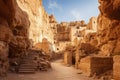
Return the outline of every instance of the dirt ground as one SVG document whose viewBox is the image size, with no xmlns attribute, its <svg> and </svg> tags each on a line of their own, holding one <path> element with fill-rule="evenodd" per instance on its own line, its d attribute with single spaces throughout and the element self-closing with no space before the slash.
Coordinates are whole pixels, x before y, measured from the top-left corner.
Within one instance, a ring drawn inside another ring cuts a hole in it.
<svg viewBox="0 0 120 80">
<path fill-rule="evenodd" d="M 0 78 L 0 80 L 94 80 L 94 79 L 84 76 L 84 74 L 77 74 L 81 71 L 79 70 L 77 70 L 73 67 L 67 67 L 62 64 L 60 60 L 58 61 L 52 62 L 51 66 L 52 64 L 52 69 L 48 71 L 43 72 L 39 71 L 41 72 L 37 72 L 34 74 L 20 74 L 12 73 L 8 73 L 7 77 L 3 78 Z"/>
</svg>

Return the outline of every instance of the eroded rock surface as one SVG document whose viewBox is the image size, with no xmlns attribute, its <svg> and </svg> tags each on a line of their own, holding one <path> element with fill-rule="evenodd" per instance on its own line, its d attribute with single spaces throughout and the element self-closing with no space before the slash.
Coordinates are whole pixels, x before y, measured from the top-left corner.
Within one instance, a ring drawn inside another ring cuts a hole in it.
<svg viewBox="0 0 120 80">
<path fill-rule="evenodd" d="M 22 11 L 17 4 L 16 0 L 1 0 L 0 3 L 0 75 L 3 76 L 6 72 L 8 69 L 9 63 L 8 65 L 9 58 L 14 58 L 18 57 L 19 58 L 22 52 L 23 53 L 25 52 L 29 45 L 28 32 L 28 31 L 30 23 L 27 15 L 26 12 Z"/>
<path fill-rule="evenodd" d="M 119 36 L 120 32 L 120 26 L 119 28 L 120 24 L 120 14 L 119 16 L 120 8 L 120 1 L 118 0 L 106 0 L 102 1 L 104 0 L 99 0 L 100 4 L 99 8 L 101 12 L 100 16 L 99 14 L 98 23 L 98 41 L 100 45 L 99 45 L 104 56 L 105 55 L 111 55 L 120 54 L 120 45 L 119 47 L 120 41 L 120 34 Z"/>
<path fill-rule="evenodd" d="M 53 33 L 51 26 L 53 26 L 50 24 L 55 22 L 56 24 L 56 19 L 55 21 L 53 14 L 51 17 L 51 15 L 49 16 L 47 12 L 45 10 L 42 4 L 42 0 L 31 0 L 33 1 L 29 0 L 17 0 L 17 2 L 20 7 L 23 11 L 26 11 L 29 17 L 31 25 L 30 24 L 29 34 L 29 38 L 33 40 L 34 44 L 41 42 L 42 42 L 43 37 L 44 38 L 47 38 L 49 42 L 53 43 L 54 42 L 53 39 L 54 36 Z"/>
</svg>

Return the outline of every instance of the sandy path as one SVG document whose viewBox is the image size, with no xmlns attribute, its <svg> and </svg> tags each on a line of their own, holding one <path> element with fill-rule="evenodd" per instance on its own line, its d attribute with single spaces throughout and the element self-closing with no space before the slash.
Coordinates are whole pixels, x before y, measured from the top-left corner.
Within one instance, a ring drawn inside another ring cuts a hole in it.
<svg viewBox="0 0 120 80">
<path fill-rule="evenodd" d="M 52 70 L 50 70 L 46 72 L 37 72 L 34 74 L 19 74 L 9 73 L 7 77 L 3 79 L 0 78 L 0 80 L 94 80 L 87 77 L 85 77 L 85 76 L 81 74 L 76 74 L 80 71 L 78 70 L 76 70 L 76 69 L 72 67 L 68 67 L 64 66 L 59 62 L 61 61 L 55 61 L 57 62 L 53 62 L 52 65 Z"/>
</svg>

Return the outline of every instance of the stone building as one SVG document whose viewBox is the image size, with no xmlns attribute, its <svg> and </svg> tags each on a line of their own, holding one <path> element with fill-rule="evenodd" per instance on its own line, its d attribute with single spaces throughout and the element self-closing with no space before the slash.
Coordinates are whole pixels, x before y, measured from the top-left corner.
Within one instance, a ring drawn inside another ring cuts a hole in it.
<svg viewBox="0 0 120 80">
<path fill-rule="evenodd" d="M 88 24 L 86 24 L 84 20 L 78 21 L 67 22 L 63 22 L 61 23 L 56 25 L 56 34 L 53 36 L 55 36 L 54 39 L 55 37 L 54 41 L 55 45 L 57 51 L 61 51 L 62 50 L 69 44 L 75 46 L 77 46 L 82 39 L 88 34 L 90 33 L 94 33 L 97 32 L 97 18 L 95 17 L 91 17 L 91 18 Z"/>
<path fill-rule="evenodd" d="M 53 47 L 51 43 L 45 38 L 44 39 L 43 37 L 42 42 L 37 43 L 34 45 L 36 49 L 40 49 L 46 53 L 46 54 L 50 55 L 52 53 L 53 49 Z"/>
<path fill-rule="evenodd" d="M 71 30 L 70 35 L 71 33 L 71 43 L 72 45 L 76 45 L 75 39 L 76 40 L 77 40 L 78 43 L 80 39 L 81 40 L 83 37 L 81 33 L 81 31 L 86 29 L 86 25 L 87 26 L 83 20 L 81 21 L 70 22 L 69 27 L 70 25 Z"/>
<path fill-rule="evenodd" d="M 98 29 L 97 24 L 97 17 L 91 17 L 87 25 L 85 27 L 87 28 L 82 29 L 80 33 L 82 37 L 85 37 L 87 34 L 92 33 L 96 33 L 97 31 L 97 27 Z"/>
<path fill-rule="evenodd" d="M 59 24 L 57 24 L 56 29 L 56 33 L 54 38 L 54 42 L 56 49 L 57 53 L 59 51 L 63 51 L 68 44 L 70 44 L 71 39 L 70 32 L 70 28 L 68 23 L 67 22 L 63 22 Z"/>
</svg>

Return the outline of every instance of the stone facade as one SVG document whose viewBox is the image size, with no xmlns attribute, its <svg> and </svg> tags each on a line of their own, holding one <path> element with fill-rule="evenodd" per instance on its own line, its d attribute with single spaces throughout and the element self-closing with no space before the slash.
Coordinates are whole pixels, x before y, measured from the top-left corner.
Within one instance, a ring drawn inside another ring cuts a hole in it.
<svg viewBox="0 0 120 80">
<path fill-rule="evenodd" d="M 78 67 L 84 72 L 87 73 L 85 74 L 89 76 L 98 75 L 108 70 L 112 70 L 113 66 L 113 61 L 112 57 L 93 57 L 89 56 L 80 60 L 80 63 Z"/>
<path fill-rule="evenodd" d="M 81 33 L 81 31 L 85 30 L 87 25 L 86 25 L 84 21 L 82 20 L 83 21 L 70 22 L 71 31 L 70 35 L 71 33 L 71 43 L 72 45 L 76 45 L 75 41 L 74 43 L 75 39 L 77 39 L 77 42 L 79 42 L 79 39 L 80 41 L 83 37 Z M 75 25 L 75 23 L 76 23 L 76 24 Z M 78 44 L 78 43 L 77 43 L 77 44 Z"/>
<path fill-rule="evenodd" d="M 38 49 L 43 50 L 46 54 L 51 55 L 52 51 L 53 51 L 53 47 L 51 43 L 45 38 L 43 38 L 42 42 L 40 42 L 34 45 L 35 48 Z"/>
<path fill-rule="evenodd" d="M 86 29 L 86 25 L 87 26 L 83 20 L 81 21 L 67 22 L 63 22 L 61 23 L 56 25 L 56 29 L 55 42 L 56 48 L 57 48 L 61 49 L 58 51 L 62 51 L 66 48 L 64 47 L 67 47 L 67 45 L 71 45 L 75 46 L 78 45 L 79 41 L 79 40 L 83 38 L 83 35 L 82 37 L 80 31 L 81 33 L 81 31 Z"/>
<path fill-rule="evenodd" d="M 88 24 L 87 25 L 85 33 L 87 35 L 89 33 L 93 33 L 97 32 L 97 17 L 91 17 Z"/>
<path fill-rule="evenodd" d="M 65 51 L 64 54 L 64 64 L 67 65 L 72 65 L 72 53 L 69 51 Z"/>
</svg>

